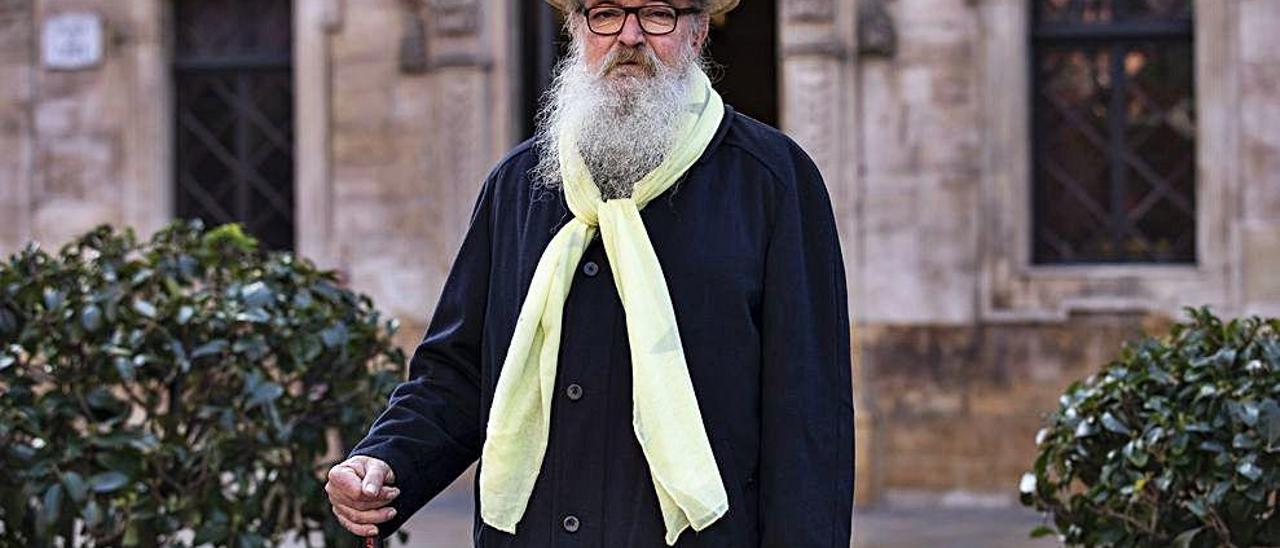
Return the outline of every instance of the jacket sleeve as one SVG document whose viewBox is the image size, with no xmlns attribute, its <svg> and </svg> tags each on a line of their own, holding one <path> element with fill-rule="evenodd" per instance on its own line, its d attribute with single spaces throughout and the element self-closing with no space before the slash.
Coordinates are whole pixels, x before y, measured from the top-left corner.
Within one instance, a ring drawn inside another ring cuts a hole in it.
<svg viewBox="0 0 1280 548">
<path fill-rule="evenodd" d="M 414 513 L 451 483 L 479 456 L 483 441 L 480 392 L 481 338 L 487 301 L 490 266 L 490 213 L 493 182 L 491 177 L 476 203 L 471 222 L 443 289 L 430 325 L 410 361 L 409 378 L 394 389 L 383 413 L 375 420 L 366 436 L 355 447 L 349 455 L 365 455 L 385 461 L 393 469 L 400 494 L 391 504 L 396 510 L 395 518 L 379 525 L 380 536 L 390 536 Z"/>
<path fill-rule="evenodd" d="M 854 436 L 848 311 L 844 265 L 830 201 L 818 170 L 804 153 L 794 148 L 795 168 L 793 179 L 780 184 L 766 259 L 762 316 L 760 495 L 761 546 L 769 548 L 847 548 L 850 544 L 853 496 Z"/>
</svg>

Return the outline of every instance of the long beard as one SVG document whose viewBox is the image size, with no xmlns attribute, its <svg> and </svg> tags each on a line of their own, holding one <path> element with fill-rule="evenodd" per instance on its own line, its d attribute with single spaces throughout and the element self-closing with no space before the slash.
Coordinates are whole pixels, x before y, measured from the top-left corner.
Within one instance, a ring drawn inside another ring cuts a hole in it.
<svg viewBox="0 0 1280 548">
<path fill-rule="evenodd" d="M 572 132 L 588 170 L 605 199 L 630 197 L 636 182 L 659 165 L 673 146 L 680 112 L 685 106 L 687 88 L 699 67 L 696 52 L 690 43 L 672 66 L 662 62 L 646 47 L 635 49 L 618 46 L 596 67 L 587 66 L 581 45 L 575 43 L 570 55 L 561 62 L 538 119 L 536 139 L 538 162 L 532 173 L 536 186 L 555 187 L 562 183 L 559 168 L 559 141 L 562 130 Z M 627 67 L 631 74 L 614 73 L 625 63 L 636 63 Z"/>
</svg>

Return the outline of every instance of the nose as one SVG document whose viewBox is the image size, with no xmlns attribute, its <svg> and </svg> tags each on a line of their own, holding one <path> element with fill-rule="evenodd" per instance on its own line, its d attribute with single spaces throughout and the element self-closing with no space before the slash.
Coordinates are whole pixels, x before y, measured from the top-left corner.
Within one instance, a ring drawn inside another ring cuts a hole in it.
<svg viewBox="0 0 1280 548">
<path fill-rule="evenodd" d="M 625 15 L 623 27 L 618 36 L 619 41 L 628 46 L 634 47 L 639 45 L 644 42 L 645 36 L 640 24 L 638 12 Z"/>
</svg>

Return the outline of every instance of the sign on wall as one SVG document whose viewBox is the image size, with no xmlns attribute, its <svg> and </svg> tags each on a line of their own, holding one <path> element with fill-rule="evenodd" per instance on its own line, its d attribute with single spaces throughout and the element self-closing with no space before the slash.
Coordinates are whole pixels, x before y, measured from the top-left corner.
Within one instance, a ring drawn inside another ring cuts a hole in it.
<svg viewBox="0 0 1280 548">
<path fill-rule="evenodd" d="M 103 25 L 101 15 L 91 12 L 68 12 L 49 17 L 44 22 L 41 33 L 42 53 L 42 62 L 44 67 L 55 70 L 79 70 L 95 67 L 101 62 L 103 53 Z"/>
</svg>

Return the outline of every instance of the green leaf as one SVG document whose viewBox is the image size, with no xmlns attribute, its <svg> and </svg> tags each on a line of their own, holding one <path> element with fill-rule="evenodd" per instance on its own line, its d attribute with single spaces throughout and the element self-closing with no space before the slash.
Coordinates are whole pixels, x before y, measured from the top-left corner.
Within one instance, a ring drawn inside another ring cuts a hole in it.
<svg viewBox="0 0 1280 548">
<path fill-rule="evenodd" d="M 49 287 L 45 287 L 42 291 L 43 303 L 46 310 L 53 310 L 59 308 L 64 300 L 64 294 L 56 289 Z"/>
<path fill-rule="evenodd" d="M 136 300 L 134 303 L 132 308 L 141 315 L 153 319 L 157 317 L 157 311 L 153 304 L 145 300 Z"/>
<path fill-rule="evenodd" d="M 85 505 L 81 512 L 81 515 L 85 521 L 86 526 L 92 529 L 101 524 L 103 515 L 100 506 L 96 500 L 90 500 L 87 505 Z"/>
<path fill-rule="evenodd" d="M 1238 449 L 1252 449 L 1256 447 L 1256 444 L 1253 439 L 1244 433 L 1237 433 L 1233 438 L 1232 447 Z"/>
<path fill-rule="evenodd" d="M 129 479 L 125 474 L 115 471 L 111 471 L 94 475 L 88 480 L 93 491 L 99 493 L 108 493 L 119 489 L 129 483 Z"/>
<path fill-rule="evenodd" d="M 195 312 L 194 308 L 190 306 L 185 305 L 179 308 L 176 320 L 179 325 L 185 325 L 189 323 Z"/>
<path fill-rule="evenodd" d="M 1262 469 L 1253 462 L 1251 461 L 1242 461 L 1236 468 L 1237 472 L 1251 481 L 1257 481 L 1262 475 Z"/>
<path fill-rule="evenodd" d="M 73 471 L 69 471 L 62 474 L 61 479 L 62 484 L 73 501 L 81 503 L 85 500 L 87 493 L 87 487 L 81 475 Z"/>
<path fill-rule="evenodd" d="M 246 408 L 252 408 L 278 399 L 284 392 L 283 387 L 273 382 L 264 382 L 255 387 L 246 403 Z"/>
<path fill-rule="evenodd" d="M 121 379 L 127 382 L 135 380 L 135 368 L 131 360 L 121 357 L 116 357 L 113 361 L 114 366 Z"/>
<path fill-rule="evenodd" d="M 198 347 L 191 353 L 190 357 L 192 360 L 221 353 L 228 348 L 229 344 L 227 340 L 223 339 L 216 339 L 203 344 Z"/>
<path fill-rule="evenodd" d="M 95 332 L 102 326 L 102 313 L 100 308 L 95 305 L 90 305 L 82 309 L 80 316 L 81 324 L 87 332 Z"/>
<path fill-rule="evenodd" d="M 1219 443 L 1214 441 L 1203 441 L 1199 446 L 1200 449 L 1211 452 L 1217 453 L 1221 453 L 1225 452 L 1225 448 Z"/>
<path fill-rule="evenodd" d="M 42 499 L 42 505 L 39 514 L 39 520 L 43 527 L 50 527 L 60 519 L 63 492 L 60 484 L 54 483 L 47 488 Z"/>
<path fill-rule="evenodd" d="M 1105 429 L 1118 434 L 1127 435 L 1131 435 L 1131 430 L 1110 412 L 1106 412 L 1102 417 L 1102 422 Z"/>
<path fill-rule="evenodd" d="M 256 281 L 242 288 L 241 295 L 247 307 L 252 308 L 259 308 L 267 305 L 271 303 L 274 297 L 270 289 L 261 281 Z"/>
<path fill-rule="evenodd" d="M 1030 533 L 1030 538 L 1040 538 L 1057 534 L 1057 529 L 1047 525 L 1041 525 L 1034 528 Z"/>
<path fill-rule="evenodd" d="M 1258 431 L 1269 447 L 1280 448 L 1280 413 L 1280 406 L 1275 399 L 1267 398 L 1259 405 L 1259 416 Z"/>
<path fill-rule="evenodd" d="M 1193 539 L 1203 530 L 1203 527 L 1198 527 L 1184 531 L 1175 537 L 1172 544 L 1172 548 L 1191 548 Z"/>
<path fill-rule="evenodd" d="M 270 319 L 270 315 L 265 311 L 260 308 L 254 308 L 241 313 L 237 314 L 235 318 L 238 321 L 249 323 L 267 323 Z"/>
<path fill-rule="evenodd" d="M 1187 509 L 1199 518 L 1204 519 L 1206 518 L 1208 514 L 1206 504 L 1200 499 L 1194 499 L 1185 503 Z"/>
<path fill-rule="evenodd" d="M 329 348 L 334 348 L 342 345 L 346 343 L 349 337 L 346 324 L 344 323 L 338 323 L 322 331 L 321 335 L 324 345 Z"/>
</svg>

